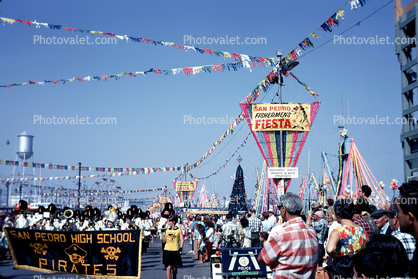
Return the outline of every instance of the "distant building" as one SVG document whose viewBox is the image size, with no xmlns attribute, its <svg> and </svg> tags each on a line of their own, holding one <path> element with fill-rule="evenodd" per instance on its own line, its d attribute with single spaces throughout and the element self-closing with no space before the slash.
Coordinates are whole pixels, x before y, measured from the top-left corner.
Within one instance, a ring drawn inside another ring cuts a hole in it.
<svg viewBox="0 0 418 279">
<path fill-rule="evenodd" d="M 418 106 L 417 55 L 417 47 L 416 47 L 418 24 L 418 0 L 395 0 L 395 38 L 396 52 L 400 64 L 401 76 L 402 117 L 402 129 L 400 138 L 403 150 L 404 176 L 406 182 L 409 177 L 418 177 Z"/>
</svg>

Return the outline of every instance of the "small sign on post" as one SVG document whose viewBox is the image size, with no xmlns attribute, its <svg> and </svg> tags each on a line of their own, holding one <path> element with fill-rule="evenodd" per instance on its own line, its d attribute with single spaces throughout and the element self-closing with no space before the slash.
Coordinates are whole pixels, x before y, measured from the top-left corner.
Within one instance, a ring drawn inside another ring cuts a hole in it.
<svg viewBox="0 0 418 279">
<path fill-rule="evenodd" d="M 284 179 L 280 179 L 282 180 L 279 180 L 279 182 L 277 186 L 277 193 L 279 197 L 283 195 L 284 195 L 285 191 L 284 183 Z"/>
<path fill-rule="evenodd" d="M 289 168 L 283 167 L 269 167 L 268 170 L 268 178 L 298 178 L 298 168 L 296 167 L 287 167 Z"/>
</svg>

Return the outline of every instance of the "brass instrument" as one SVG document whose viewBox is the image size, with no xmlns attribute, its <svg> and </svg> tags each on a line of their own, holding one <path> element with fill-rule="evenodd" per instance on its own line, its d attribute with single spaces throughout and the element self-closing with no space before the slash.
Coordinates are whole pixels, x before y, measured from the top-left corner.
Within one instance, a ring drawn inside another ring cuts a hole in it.
<svg viewBox="0 0 418 279">
<path fill-rule="evenodd" d="M 74 215 L 74 211 L 70 209 L 66 209 L 64 212 L 63 216 L 67 219 L 69 219 L 73 217 Z"/>
</svg>

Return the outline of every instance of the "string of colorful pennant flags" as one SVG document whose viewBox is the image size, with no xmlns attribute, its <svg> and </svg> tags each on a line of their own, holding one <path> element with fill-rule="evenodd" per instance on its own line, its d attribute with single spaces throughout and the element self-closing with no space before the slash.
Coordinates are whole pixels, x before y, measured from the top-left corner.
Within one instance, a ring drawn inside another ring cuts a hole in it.
<svg viewBox="0 0 418 279">
<path fill-rule="evenodd" d="M 165 42 L 154 40 L 147 38 L 141 38 L 133 37 L 125 35 L 117 35 L 113 33 L 109 32 L 96 31 L 85 29 L 79 29 L 67 27 L 60 25 L 45 23 L 34 21 L 30 21 L 18 19 L 12 19 L 8 18 L 0 17 L 0 23 L 11 25 L 17 22 L 25 24 L 29 26 L 34 26 L 37 28 L 43 27 L 48 28 L 52 30 L 65 30 L 73 32 L 89 33 L 91 35 L 97 34 L 114 37 L 123 40 L 130 41 L 138 43 L 145 43 L 150 45 L 161 46 L 169 46 L 173 47 L 177 49 L 186 51 L 191 50 L 203 54 L 208 54 L 230 59 L 234 58 L 237 62 L 241 62 L 243 56 L 251 56 L 244 54 L 238 54 L 221 51 L 206 49 L 208 48 L 201 48 L 179 44 L 177 44 L 170 42 Z M 264 59 L 264 58 L 258 57 Z"/>
<path fill-rule="evenodd" d="M 155 41 L 150 39 L 135 38 L 126 36 L 121 36 L 111 33 L 96 31 L 75 29 L 33 21 L 16 20 L 0 17 L 0 22 L 7 23 L 10 25 L 17 22 L 35 26 L 38 28 L 42 26 L 55 30 L 61 29 L 76 32 L 76 31 L 113 36 L 123 40 L 131 40 L 135 42 L 147 42 L 156 45 L 171 46 L 186 51 L 191 49 L 201 53 L 207 53 L 226 58 L 234 58 L 238 62 L 232 63 L 174 69 L 162 71 L 153 69 L 143 72 L 127 73 L 125 72 L 117 75 L 99 76 L 90 76 L 83 78 L 64 79 L 52 81 L 34 82 L 30 81 L 27 83 L 20 84 L 0 85 L 0 87 L 8 87 L 30 84 L 43 84 L 51 82 L 55 84 L 59 82 L 73 81 L 107 80 L 107 78 L 118 78 L 122 76 L 127 75 L 134 77 L 138 74 L 143 74 L 152 73 L 169 75 L 170 74 L 178 74 L 182 72 L 186 75 L 215 71 L 236 70 L 240 67 L 250 68 L 249 61 L 253 62 L 253 68 L 257 65 L 262 66 L 271 66 L 275 62 L 275 58 L 266 58 L 249 56 L 187 46 L 171 43 Z M 136 168 L 135 171 L 117 173 L 104 175 L 72 176 L 40 178 L 6 178 L 0 179 L 1 183 L 7 182 L 24 181 L 61 180 L 94 177 L 106 177 L 132 175 L 165 171 L 179 170 L 183 169 L 182 172 L 175 180 L 182 176 L 183 174 L 200 165 L 226 137 L 233 132 L 234 127 L 238 125 L 245 116 L 242 111 L 225 133 L 212 146 L 195 164 L 189 166 L 170 168 Z M 314 46 L 310 39 L 307 37 L 294 49 L 283 58 L 279 63 L 281 63 L 286 76 L 290 75 L 312 95 L 317 96 L 306 84 L 302 82 L 293 74 L 286 70 L 288 65 L 293 61 L 297 60 L 302 55 L 301 51 Z M 277 78 L 277 63 L 270 72 L 244 100 L 245 103 L 250 104 L 255 101 L 262 91 L 266 92 Z M 325 32 L 332 32 L 332 28 L 339 25 L 339 18 L 344 19 L 344 12 L 341 8 L 321 25 L 318 29 Z M 349 0 L 352 10 L 365 4 L 366 0 Z M 313 32 L 309 36 L 316 39 L 322 38 Z M 95 171 L 107 171 L 100 168 L 95 168 Z M 5 164 L 7 160 L 0 160 L 0 164 Z M 15 161 L 8 161 L 10 165 Z"/>
<path fill-rule="evenodd" d="M 183 73 L 185 75 L 214 72 L 217 70 L 221 72 L 226 70 L 230 71 L 231 69 L 235 71 L 243 67 L 250 68 L 249 61 L 253 62 L 252 67 L 259 66 L 263 66 L 267 67 L 273 65 L 276 58 L 267 58 L 250 56 L 245 54 L 237 54 L 226 52 L 188 46 L 168 42 L 164 42 L 148 39 L 129 37 L 126 35 L 121 36 L 114 33 L 71 28 L 60 25 L 23 20 L 0 17 L 0 23 L 11 25 L 17 22 L 40 28 L 42 26 L 54 30 L 67 30 L 73 32 L 78 32 L 113 36 L 121 40 L 137 42 L 145 42 L 149 44 L 167 46 L 172 46 L 180 50 L 193 50 L 200 53 L 207 53 L 226 58 L 233 58 L 237 61 L 234 63 L 230 63 L 173 69 L 169 70 L 151 69 L 147 71 L 125 72 L 118 74 L 99 76 L 89 76 L 82 78 L 75 77 L 67 79 L 36 81 L 31 81 L 19 84 L 15 83 L 6 85 L 0 85 L 0 87 L 7 88 L 14 86 L 30 85 L 31 84 L 44 85 L 48 83 L 55 84 L 59 82 L 72 82 L 76 80 L 79 82 L 96 80 L 98 81 L 103 80 L 107 81 L 108 77 L 117 79 L 125 75 L 133 77 L 140 74 L 145 75 L 149 73 L 161 74 L 163 73 L 166 75 Z M 282 59 L 285 66 L 303 56 L 301 51 L 314 46 L 309 37 L 317 39 L 322 38 L 313 32 L 300 43 Z M 339 18 L 344 19 L 344 12 L 341 8 L 322 24 L 318 29 L 325 32 L 332 32 L 332 27 L 339 27 Z M 357 7 L 362 6 L 366 3 L 366 0 L 349 0 L 352 9 L 357 9 Z"/>
<path fill-rule="evenodd" d="M 75 179 L 94 178 L 107 177 L 126 176 L 130 176 L 134 175 L 141 174 L 141 172 L 133 171 L 135 172 L 126 172 L 107 174 L 83 175 L 85 176 L 73 176 L 53 177 L 43 177 L 15 178 L 2 178 L 0 179 L 0 183 L 10 182 L 27 181 L 37 181 L 58 180 L 68 180 Z M 150 169 L 148 173 L 154 172 Z"/>
<path fill-rule="evenodd" d="M 235 127 L 240 124 L 241 120 L 244 119 L 244 114 L 242 111 L 226 131 L 198 161 L 192 165 L 188 166 L 176 167 L 150 168 L 125 168 L 103 167 L 81 167 L 81 171 L 106 171 L 110 172 L 123 170 L 127 170 L 129 174 L 125 174 L 128 175 L 145 174 L 181 170 L 183 171 L 173 180 L 177 181 L 181 178 L 184 172 L 187 172 L 200 165 L 229 134 L 232 134 Z M 276 64 L 275 68 L 268 74 L 244 100 L 244 102 L 250 104 L 256 100 L 262 91 L 266 92 L 274 83 L 278 76 L 276 68 L 278 64 Z M 0 164 L 6 165 L 30 167 L 54 169 L 67 170 L 79 170 L 78 166 L 47 164 L 15 161 L 11 160 L 0 160 Z M 9 181 L 28 181 L 32 180 L 36 181 L 51 180 L 78 179 L 79 176 L 67 176 L 63 177 L 30 178 L 4 178 L 0 179 L 2 183 Z M 288 71 L 284 71 L 286 76 L 291 76 L 309 92 L 314 97 L 319 95 L 310 90 L 310 88 L 302 82 L 292 73 Z M 94 177 L 99 177 L 122 176 L 117 174 L 111 175 L 97 175 L 81 176 L 81 178 Z"/>
<path fill-rule="evenodd" d="M 247 135 L 247 136 L 241 145 L 237 147 L 235 152 L 231 155 L 229 159 L 226 160 L 225 164 L 220 167 L 219 168 L 216 172 L 212 173 L 212 174 L 205 177 L 197 177 L 193 176 L 190 172 L 188 173 L 192 178 L 194 180 L 203 180 L 211 177 L 218 174 L 221 170 L 227 166 L 227 165 L 231 160 L 239 151 L 240 148 L 244 147 L 244 146 L 247 142 L 248 138 L 251 133 L 250 131 Z"/>
<path fill-rule="evenodd" d="M 245 56 L 241 62 L 226 63 L 222 64 L 211 65 L 172 69 L 168 70 L 155 70 L 152 68 L 147 71 L 125 72 L 119 74 L 98 76 L 87 76 L 83 78 L 73 77 L 73 78 L 53 80 L 35 81 L 28 80 L 28 82 L 17 84 L 19 83 L 15 83 L 6 85 L 0 85 L 0 87 L 5 88 L 9 88 L 13 86 L 35 85 L 56 84 L 60 82 L 64 84 L 67 82 L 79 81 L 78 82 L 92 81 L 96 80 L 99 81 L 103 80 L 106 81 L 111 78 L 115 78 L 116 80 L 123 76 L 137 77 L 137 75 L 141 75 L 145 76 L 149 73 L 169 75 L 173 74 L 174 75 L 183 73 L 185 75 L 195 75 L 201 73 L 210 73 L 218 71 L 220 72 L 229 71 L 236 71 L 241 68 L 251 68 L 250 62 L 252 62 L 252 67 L 258 66 L 263 67 L 269 67 L 274 65 L 275 58 L 271 58 L 251 57 Z"/>
<path fill-rule="evenodd" d="M 78 166 L 51 164 L 27 162 L 8 160 L 0 160 L 0 165 L 6 165 L 22 167 L 27 167 L 48 169 L 65 170 L 72 170 L 76 171 L 79 170 L 84 171 L 107 172 L 138 172 L 145 173 L 158 172 L 177 171 L 182 169 L 182 167 L 173 167 L 151 168 L 126 168 L 104 167 L 93 167 L 81 166 L 81 168 Z"/>
<path fill-rule="evenodd" d="M 153 189 L 132 190 L 122 190 L 118 191 L 108 190 L 94 190 L 80 189 L 80 194 L 81 193 L 83 193 L 83 195 L 101 195 L 128 194 L 132 194 L 150 192 L 161 191 L 164 189 L 162 188 L 151 188 Z M 40 190 L 49 190 L 53 191 L 56 190 L 61 192 L 64 191 L 73 192 L 71 191 L 78 192 L 79 190 L 75 189 L 60 187 L 45 186 L 30 184 L 22 184 L 22 187 L 37 188 Z M 67 193 L 62 193 L 65 194 L 69 194 Z"/>
</svg>

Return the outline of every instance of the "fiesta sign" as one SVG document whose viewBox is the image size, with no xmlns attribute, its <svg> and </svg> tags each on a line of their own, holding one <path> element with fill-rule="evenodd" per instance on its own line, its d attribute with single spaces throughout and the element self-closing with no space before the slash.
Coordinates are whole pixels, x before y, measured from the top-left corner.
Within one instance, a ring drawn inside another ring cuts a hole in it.
<svg viewBox="0 0 418 279">
<path fill-rule="evenodd" d="M 195 191 L 196 189 L 196 182 L 194 181 L 177 181 L 176 184 L 176 191 Z"/>
<path fill-rule="evenodd" d="M 252 104 L 252 117 L 251 122 L 253 131 L 276 131 L 280 130 L 289 131 L 310 131 L 311 127 L 310 118 L 310 112 L 311 104 L 305 104 L 294 103 L 284 104 L 272 104 L 267 103 L 263 104 Z"/>
</svg>

